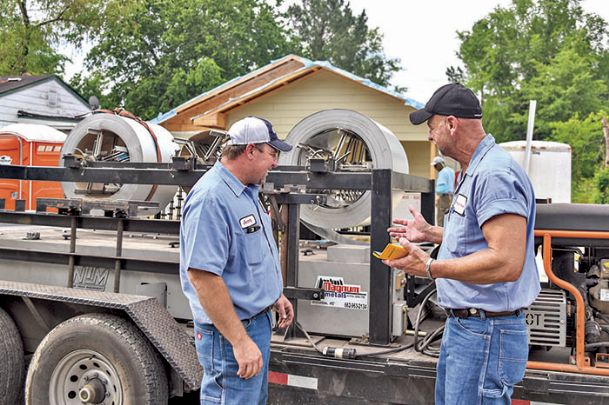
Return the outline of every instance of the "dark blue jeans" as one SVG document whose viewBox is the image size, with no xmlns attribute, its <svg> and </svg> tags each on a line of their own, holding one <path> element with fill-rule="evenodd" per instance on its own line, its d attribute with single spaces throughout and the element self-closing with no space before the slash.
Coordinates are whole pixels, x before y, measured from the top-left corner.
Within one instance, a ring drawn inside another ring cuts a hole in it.
<svg viewBox="0 0 609 405">
<path fill-rule="evenodd" d="M 248 335 L 258 346 L 262 354 L 264 367 L 258 375 L 248 379 L 242 379 L 236 375 L 239 367 L 234 357 L 232 346 L 218 331 L 213 325 L 195 323 L 195 342 L 199 360 L 204 370 L 200 393 L 200 404 L 209 404 L 237 405 L 246 404 L 266 404 L 268 396 L 268 363 L 270 355 L 271 323 L 271 310 L 259 314 L 248 320 L 242 321 Z"/>
<path fill-rule="evenodd" d="M 520 382 L 524 376 L 528 354 L 528 330 L 526 326 L 523 312 L 518 315 L 491 318 L 479 317 L 458 318 L 450 316 L 447 320 L 441 347 L 441 353 L 437 368 L 437 376 L 435 394 L 435 405 L 467 405 L 510 404 L 514 385 Z"/>
</svg>

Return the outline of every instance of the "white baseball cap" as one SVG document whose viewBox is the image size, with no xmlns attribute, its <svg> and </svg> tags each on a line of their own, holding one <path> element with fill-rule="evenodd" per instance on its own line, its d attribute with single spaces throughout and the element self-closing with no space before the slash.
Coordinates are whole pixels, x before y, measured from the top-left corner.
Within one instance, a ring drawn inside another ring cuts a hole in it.
<svg viewBox="0 0 609 405">
<path fill-rule="evenodd" d="M 227 145 L 241 145 L 265 143 L 280 151 L 287 152 L 291 150 L 292 146 L 287 143 L 280 140 L 272 127 L 272 125 L 268 120 L 257 117 L 249 116 L 238 121 L 233 124 L 228 131 L 230 138 Z"/>
<path fill-rule="evenodd" d="M 437 156 L 432 160 L 431 165 L 434 166 L 438 164 L 445 164 L 445 161 L 442 156 Z"/>
</svg>

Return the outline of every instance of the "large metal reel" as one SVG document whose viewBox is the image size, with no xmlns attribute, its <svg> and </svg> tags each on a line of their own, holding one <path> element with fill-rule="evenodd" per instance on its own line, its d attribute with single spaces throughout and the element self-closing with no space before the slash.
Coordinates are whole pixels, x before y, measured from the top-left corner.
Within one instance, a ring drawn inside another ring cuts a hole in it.
<svg viewBox="0 0 609 405">
<path fill-rule="evenodd" d="M 338 160 L 337 171 L 365 171 L 373 169 L 391 169 L 396 172 L 407 174 L 409 169 L 406 153 L 396 136 L 385 127 L 366 116 L 352 110 L 338 109 L 319 111 L 303 119 L 291 130 L 286 139 L 288 143 L 297 146 L 290 152 L 281 154 L 279 165 L 306 165 L 310 157 L 332 157 Z M 316 205 L 302 205 L 301 210 L 301 220 L 316 232 L 322 229 L 337 229 L 370 224 L 371 191 L 359 192 L 344 190 L 328 190 L 330 203 L 324 206 Z M 393 191 L 392 195 L 394 209 L 400 199 L 402 191 Z"/>
<path fill-rule="evenodd" d="M 154 138 L 142 124 L 132 119 L 110 114 L 101 114 L 93 115 L 80 122 L 70 133 L 66 139 L 61 151 L 61 155 L 72 154 L 79 158 L 92 161 L 169 163 L 177 151 L 178 147 L 173 138 L 172 134 L 162 127 L 152 124 L 147 124 L 154 134 Z M 122 200 L 159 202 L 159 209 L 141 207 L 138 211 L 138 215 L 152 215 L 163 209 L 172 199 L 178 188 L 174 186 L 161 186 L 145 184 L 82 183 L 64 182 L 62 187 L 67 198 L 79 198 L 87 200 L 98 200 L 113 201 Z"/>
</svg>

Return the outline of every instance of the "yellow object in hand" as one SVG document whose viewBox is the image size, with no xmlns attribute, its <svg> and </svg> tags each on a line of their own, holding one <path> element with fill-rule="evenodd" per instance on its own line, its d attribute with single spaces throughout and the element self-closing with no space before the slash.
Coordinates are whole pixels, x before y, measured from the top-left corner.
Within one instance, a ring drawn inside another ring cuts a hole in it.
<svg viewBox="0 0 609 405">
<path fill-rule="evenodd" d="M 373 252 L 373 256 L 379 259 L 384 260 L 391 260 L 400 258 L 406 256 L 408 252 L 401 244 L 397 243 L 388 243 L 382 252 L 376 251 Z"/>
</svg>

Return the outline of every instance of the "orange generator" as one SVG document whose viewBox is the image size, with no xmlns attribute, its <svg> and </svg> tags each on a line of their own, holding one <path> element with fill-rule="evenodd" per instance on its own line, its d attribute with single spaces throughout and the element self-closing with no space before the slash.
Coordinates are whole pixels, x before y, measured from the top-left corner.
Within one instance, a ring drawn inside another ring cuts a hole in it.
<svg viewBox="0 0 609 405">
<path fill-rule="evenodd" d="M 49 126 L 33 124 L 12 124 L 0 129 L 0 164 L 8 164 L 26 166 L 59 166 L 60 152 L 67 135 Z M 60 182 L 0 179 L 0 198 L 5 199 L 5 209 L 14 210 L 16 205 L 16 200 L 25 200 L 25 210 L 36 210 L 36 198 L 65 198 Z"/>
</svg>

